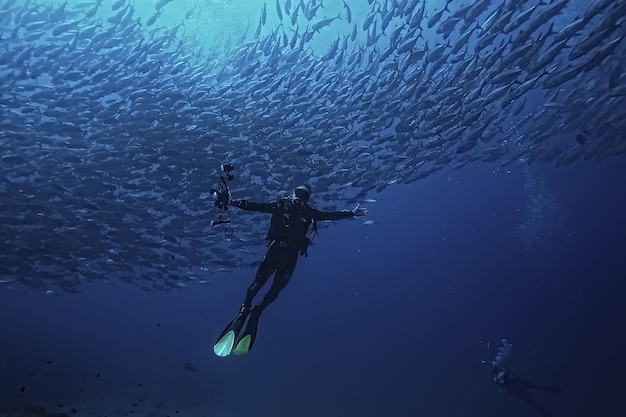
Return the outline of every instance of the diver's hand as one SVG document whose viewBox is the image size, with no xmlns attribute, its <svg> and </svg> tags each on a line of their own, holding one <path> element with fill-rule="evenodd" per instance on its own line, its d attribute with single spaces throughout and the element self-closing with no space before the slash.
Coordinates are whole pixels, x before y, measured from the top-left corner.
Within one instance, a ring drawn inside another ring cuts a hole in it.
<svg viewBox="0 0 626 417">
<path fill-rule="evenodd" d="M 229 205 L 233 206 L 234 207 L 240 208 L 244 205 L 244 201 L 246 200 L 235 199 L 231 199 L 229 203 Z"/>
<path fill-rule="evenodd" d="M 352 211 L 353 215 L 356 216 L 364 216 L 368 214 L 368 209 L 364 208 L 360 208 L 360 206 L 358 203 L 357 205 Z"/>
</svg>

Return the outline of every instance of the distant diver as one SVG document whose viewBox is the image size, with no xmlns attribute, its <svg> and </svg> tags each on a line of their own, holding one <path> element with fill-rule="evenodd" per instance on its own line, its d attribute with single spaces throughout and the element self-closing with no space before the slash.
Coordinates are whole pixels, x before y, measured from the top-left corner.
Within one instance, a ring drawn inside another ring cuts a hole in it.
<svg viewBox="0 0 626 417">
<path fill-rule="evenodd" d="M 509 393 L 514 395 L 526 403 L 540 412 L 542 417 L 550 417 L 553 415 L 533 401 L 533 390 L 538 391 L 542 391 L 554 394 L 561 392 L 562 388 L 560 385 L 546 385 L 540 386 L 521 379 L 507 368 L 497 365 L 493 365 L 491 371 L 495 374 L 494 378 L 494 382 L 505 389 Z"/>
<path fill-rule="evenodd" d="M 274 202 L 268 203 L 258 203 L 245 200 L 231 200 L 230 205 L 244 210 L 268 213 L 272 214 L 269 230 L 266 238 L 268 249 L 266 254 L 259 266 L 254 280 L 247 290 L 246 297 L 240 308 L 239 312 L 221 333 L 214 346 L 214 351 L 217 356 L 228 356 L 231 352 L 237 355 L 244 355 L 251 349 L 255 341 L 260 315 L 276 298 L 289 282 L 296 265 L 299 255 L 307 256 L 307 249 L 311 241 L 307 235 L 310 229 L 315 235 L 317 221 L 338 220 L 367 214 L 367 209 L 357 207 L 353 210 L 345 210 L 337 212 L 320 211 L 311 207 L 308 203 L 312 192 L 309 187 L 303 185 L 297 187 L 291 196 L 285 196 Z M 253 299 L 274 273 L 274 278 L 270 288 L 260 303 L 251 307 Z"/>
</svg>

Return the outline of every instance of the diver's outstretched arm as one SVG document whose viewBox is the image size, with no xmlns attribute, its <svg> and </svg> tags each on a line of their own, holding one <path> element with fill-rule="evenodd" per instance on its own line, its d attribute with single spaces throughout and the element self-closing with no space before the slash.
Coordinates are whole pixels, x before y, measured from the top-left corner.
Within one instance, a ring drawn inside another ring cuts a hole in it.
<svg viewBox="0 0 626 417">
<path fill-rule="evenodd" d="M 269 203 L 259 203 L 246 200 L 242 199 L 243 200 L 231 200 L 230 203 L 233 207 L 236 207 L 243 210 L 250 211 L 262 212 L 267 213 L 274 213 L 277 209 L 277 202 Z"/>
</svg>

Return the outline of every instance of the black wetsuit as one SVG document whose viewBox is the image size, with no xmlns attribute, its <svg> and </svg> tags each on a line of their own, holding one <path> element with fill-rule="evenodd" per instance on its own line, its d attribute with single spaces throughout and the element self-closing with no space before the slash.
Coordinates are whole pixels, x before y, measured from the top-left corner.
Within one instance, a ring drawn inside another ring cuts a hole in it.
<svg viewBox="0 0 626 417">
<path fill-rule="evenodd" d="M 494 378 L 494 382 L 503 387 L 509 392 L 539 411 L 543 417 L 549 417 L 552 415 L 548 411 L 534 402 L 532 397 L 533 395 L 532 390 L 542 391 L 552 393 L 559 393 L 562 388 L 558 385 L 544 385 L 542 386 L 536 385 L 528 381 L 523 380 L 506 368 L 499 366 L 492 367 L 492 372 L 496 374 Z"/>
<path fill-rule="evenodd" d="M 330 212 L 320 211 L 299 200 L 287 196 L 275 202 L 269 203 L 257 203 L 244 200 L 234 201 L 233 205 L 244 210 L 268 213 L 272 214 L 270 226 L 266 239 L 269 248 L 258 269 L 254 280 L 248 289 L 242 308 L 249 309 L 254 298 L 265 284 L 272 274 L 276 273 L 271 287 L 260 303 L 255 306 L 255 313 L 259 314 L 276 299 L 279 294 L 287 285 L 295 268 L 299 254 L 305 255 L 310 241 L 307 235 L 309 229 L 316 221 L 337 220 L 353 217 L 354 213 L 348 210 L 336 212 Z"/>
</svg>

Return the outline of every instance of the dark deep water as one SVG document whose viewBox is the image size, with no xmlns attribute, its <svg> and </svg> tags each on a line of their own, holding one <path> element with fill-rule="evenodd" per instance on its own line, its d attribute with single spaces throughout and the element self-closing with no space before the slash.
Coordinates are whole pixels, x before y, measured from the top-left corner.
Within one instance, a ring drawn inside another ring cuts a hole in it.
<svg viewBox="0 0 626 417">
<path fill-rule="evenodd" d="M 48 411 L 88 417 L 148 416 L 223 417 L 438 417 L 461 416 L 513 417 L 538 416 L 538 412 L 511 395 L 499 392 L 489 368 L 503 339 L 512 344 L 512 356 L 503 363 L 521 377 L 537 384 L 561 384 L 564 391 L 557 395 L 538 393 L 535 400 L 557 417 L 626 417 L 625 383 L 626 319 L 626 269 L 623 264 L 626 245 L 625 187 L 626 167 L 622 144 L 625 137 L 619 135 L 621 108 L 601 109 L 601 123 L 594 119 L 590 129 L 606 125 L 619 134 L 606 139 L 607 133 L 599 128 L 591 133 L 585 148 L 576 148 L 575 136 L 586 126 L 577 119 L 606 103 L 622 103 L 623 63 L 623 45 L 616 53 L 562 87 L 537 88 L 520 98 L 515 106 L 502 107 L 496 102 L 485 114 L 510 114 L 514 107 L 523 110 L 517 118 L 504 119 L 493 137 L 482 138 L 480 146 L 497 145 L 510 150 L 494 163 L 475 162 L 453 171 L 454 161 L 462 163 L 467 155 L 454 146 L 431 149 L 443 156 L 448 152 L 457 153 L 431 174 L 408 185 L 399 185 L 403 173 L 389 172 L 384 168 L 394 166 L 395 162 L 380 163 L 361 175 L 373 184 L 393 184 L 379 194 L 369 193 L 367 197 L 377 199 L 372 203 L 364 203 L 370 210 L 366 218 L 340 221 L 322 228 L 307 258 L 300 258 L 292 281 L 275 303 L 268 308 L 261 319 L 258 340 L 248 356 L 220 358 L 213 353 L 213 344 L 219 333 L 236 312 L 255 273 L 254 268 L 200 275 L 211 285 L 191 285 L 185 289 L 166 292 L 146 292 L 112 277 L 113 284 L 104 283 L 108 276 L 101 276 L 102 283 L 82 285 L 78 294 L 46 295 L 41 291 L 13 292 L 0 275 L 0 417 L 51 416 L 34 410 L 33 405 L 41 405 Z M 350 174 L 319 175 L 313 191 L 312 205 L 322 207 L 322 194 L 333 194 L 332 202 L 346 202 L 342 189 L 322 189 L 323 179 L 332 184 L 358 184 L 361 173 L 353 167 L 366 166 L 357 163 L 364 148 L 357 146 L 341 160 L 341 147 L 326 147 L 325 131 L 309 137 L 302 136 L 304 144 L 314 148 L 323 143 L 315 152 L 308 148 L 282 147 L 290 142 L 279 139 L 257 144 L 268 153 L 255 155 L 268 163 L 267 167 L 257 161 L 253 170 L 272 183 L 263 193 L 278 193 L 283 185 L 288 189 L 294 184 L 285 184 L 284 179 L 305 176 L 321 167 L 335 173 L 329 166 L 340 165 Z M 258 139 L 276 133 L 276 126 L 250 123 L 235 117 L 223 135 L 206 141 L 225 142 L 224 151 L 211 147 L 194 161 L 200 168 L 184 191 L 159 178 L 158 182 L 141 182 L 147 171 L 136 170 L 132 175 L 145 193 L 171 192 L 183 200 L 189 196 L 196 200 L 213 185 L 215 162 L 223 162 L 223 155 L 234 156 L 233 164 L 255 163 L 252 157 Z M 91 70 L 101 65 L 106 69 L 92 76 L 102 80 L 111 69 L 111 78 L 122 86 L 128 81 L 129 88 L 116 87 L 117 94 L 135 92 L 150 83 L 177 98 L 181 86 L 171 83 L 167 70 L 146 83 L 155 61 L 142 62 L 151 70 L 137 73 L 132 66 L 117 68 L 114 58 L 139 60 L 136 56 L 127 56 L 128 48 L 154 48 L 150 59 L 163 54 L 174 58 L 174 64 L 188 59 L 183 51 L 161 50 L 143 39 L 125 39 L 113 31 L 123 43 L 107 48 L 103 60 L 87 67 Z M 34 111 L 19 88 L 40 82 L 31 75 L 49 66 L 45 49 L 37 47 L 37 58 L 28 66 L 19 66 L 23 73 L 31 77 L 13 84 L 17 87 L 2 105 L 3 114 L 19 116 L 20 124 L 9 119 L 6 126 L 19 132 L 3 142 L 19 150 L 20 146 L 32 139 L 35 146 L 24 146 L 24 153 L 7 156 L 21 171 L 6 182 L 28 184 L 31 178 L 25 167 L 36 168 L 37 160 L 30 164 L 30 154 L 40 155 L 39 136 L 20 133 Z M 209 69 L 207 79 L 218 79 L 217 88 L 226 90 L 220 77 L 229 82 L 242 78 L 254 82 L 233 93 L 233 102 L 243 101 L 245 110 L 258 109 L 257 122 L 263 120 L 269 105 L 261 100 L 270 90 L 248 98 L 250 91 L 257 92 L 258 80 L 251 76 L 268 56 L 263 48 L 249 60 L 222 73 L 218 59 Z M 153 144 L 176 144 L 172 138 L 187 138 L 187 145 L 205 134 L 215 135 L 212 124 L 177 124 L 177 131 L 168 127 L 169 120 L 186 114 L 180 108 L 181 115 L 168 111 L 162 128 L 149 132 L 136 128 L 129 137 L 138 141 L 137 149 L 147 153 L 141 157 L 157 156 L 164 169 L 167 161 L 150 148 Z M 390 114 L 376 129 L 378 137 L 391 144 L 377 149 L 378 156 L 406 156 L 408 150 L 419 155 L 412 161 L 420 163 L 430 152 L 421 153 L 431 141 L 418 145 L 402 145 L 403 135 L 396 141 L 387 122 L 397 116 L 390 110 L 374 111 L 368 107 L 370 117 Z M 499 169 L 502 158 L 514 155 L 530 155 L 541 161 L 535 152 L 544 148 L 567 156 L 574 149 L 590 150 L 589 154 L 582 152 L 572 165 L 556 168 L 555 162 L 527 164 L 514 162 Z M 113 103 L 98 111 L 99 126 L 91 126 L 103 144 L 118 146 L 127 137 L 119 134 L 117 122 L 122 119 L 135 126 L 137 115 L 125 113 L 121 119 L 103 117 L 101 113 L 110 114 Z M 623 15 L 613 21 L 603 19 L 605 13 L 625 10 L 622 3 L 617 7 L 597 13 L 599 18 L 572 40 L 554 62 L 563 64 L 558 70 L 569 68 L 567 54 L 599 20 L 619 26 L 614 37 L 606 36 L 606 41 L 623 39 Z M 134 165 L 135 148 L 127 152 L 125 146 L 111 147 L 111 154 L 119 157 L 120 178 L 127 180 Z M 32 51 L 20 47 L 29 43 L 18 40 L 0 56 L 12 65 L 19 60 L 23 63 Z M 315 101 L 315 91 L 328 87 L 323 77 L 305 84 L 301 94 L 312 99 L 305 107 L 320 106 L 326 95 Z M 255 176 L 245 172 L 246 166 L 237 166 L 238 180 L 244 179 L 235 186 L 261 193 Z M 571 2 L 575 9 L 556 17 L 558 31 L 584 11 L 588 2 Z M 92 78 L 70 79 L 65 67 L 58 67 L 51 74 L 71 87 L 84 80 L 88 91 L 92 84 Z M 66 177 L 72 185 L 87 170 L 112 168 L 113 164 L 100 166 L 98 162 L 107 161 L 95 158 L 86 168 Z M 467 88 L 460 97 L 476 91 L 473 77 L 457 76 L 452 84 Z M 376 97 L 393 97 L 403 89 L 389 90 L 383 78 L 376 85 Z M 53 232 L 83 221 L 74 214 L 81 212 L 70 206 L 61 219 L 69 223 Z M 133 104 L 129 109 L 152 110 L 152 103 L 170 109 L 170 101 L 155 103 L 146 99 Z M 239 212 L 233 215 L 235 233 L 252 221 L 252 217 Z M 17 79 L 23 75 L 16 69 L 1 62 L 3 80 Z M 29 30 L 16 31 L 17 37 L 36 35 L 40 23 L 35 13 Z M 528 111 L 542 115 L 519 131 L 512 129 L 519 120 L 526 120 Z M 149 200 L 128 208 L 137 213 L 167 200 Z M 362 7 L 353 7 L 360 28 L 369 13 L 363 0 Z M 38 182 L 32 189 L 43 192 L 42 203 L 53 201 L 45 191 L 51 183 Z M 116 201 L 115 208 L 126 208 L 124 201 L 112 192 L 99 200 Z M 545 126 L 548 133 L 551 139 L 534 137 L 535 125 Z M 67 198 L 90 200 L 91 194 L 74 194 L 74 188 L 68 186 Z M 193 168 L 186 155 L 181 154 L 174 167 Z M 61 165 L 61 173 L 84 163 L 72 152 L 67 153 L 81 163 Z M 547 67 L 531 71 L 528 76 L 555 71 L 548 59 Z M 213 247 L 186 249 L 215 257 L 212 251 L 220 242 Z M 30 241 L 15 239 L 22 245 L 17 253 L 30 253 Z M 80 93 L 76 99 L 67 100 L 67 109 L 79 104 L 86 105 Z M 278 33 L 278 19 L 274 17 L 274 22 L 264 27 L 265 32 Z M 209 96 L 215 101 L 207 110 L 222 109 L 222 97 Z M 297 125 L 289 137 L 300 140 L 305 129 Z M 214 211 L 209 218 L 201 217 L 201 228 L 191 224 L 192 231 L 201 230 L 215 215 Z M 359 43 L 369 41 L 370 29 L 359 30 Z M 495 66 L 485 73 L 492 78 L 508 68 Z M 123 242 L 118 246 L 140 247 L 146 242 L 139 238 L 134 242 Z M 153 15 L 154 5 L 138 1 L 137 8 L 143 8 Z M 14 14 L 26 23 L 28 16 L 16 5 Z M 343 139 L 344 131 L 330 136 L 329 145 Z M 435 96 L 426 99 L 448 99 L 439 89 L 432 87 Z M 453 102 L 442 117 L 457 117 Z M 8 42 L 10 30 L 0 27 L 1 41 Z M 434 26 L 431 32 L 431 47 L 444 44 L 448 39 L 434 41 Z M 610 88 L 606 78 L 617 73 L 617 85 Z M 335 39 L 335 32 L 330 30 L 318 44 Z M 444 4 L 433 3 L 433 10 L 429 2 L 428 18 Z M 283 159 L 284 149 L 292 149 L 297 157 Z M 1 236 L 6 248 L 6 238 L 16 229 L 6 228 Z M 293 73 L 291 66 L 284 72 L 275 73 L 277 79 Z M 60 40 L 51 45 L 53 52 L 65 47 Z M 56 154 L 60 162 L 67 151 L 62 145 Z M 55 209 L 66 208 L 61 198 L 55 198 Z M 56 159 L 44 166 L 56 174 Z M 438 118 L 434 117 L 425 127 L 438 128 Z M 68 249 L 65 260 L 75 260 L 78 255 Z M 133 75 L 142 83 L 135 85 L 125 78 Z M 319 71 L 318 78 L 335 67 L 331 65 Z M 176 219 L 183 222 L 199 220 L 184 216 Z M 607 43 L 599 42 L 590 52 L 595 52 Z M 279 54 L 269 56 L 268 61 L 285 58 Z M 454 1 L 454 12 L 466 2 Z M 423 106 L 421 116 L 429 116 L 428 106 Z M 97 150 L 102 157 L 102 149 L 88 148 L 85 155 Z M 474 101 L 485 101 L 485 94 L 475 96 Z M 298 158 L 308 152 L 317 159 Z M 119 187 L 110 177 L 105 185 Z M 479 19 L 483 26 L 488 13 L 484 12 Z M 347 77 L 349 88 L 358 79 Z M 185 11 L 172 3 L 177 15 Z M 24 108 L 29 112 L 17 115 L 17 108 Z M 576 106 L 565 106 L 573 96 Z M 106 0 L 103 4 L 109 10 L 113 1 Z M 451 60 L 460 57 L 460 50 L 450 56 Z M 134 2 L 124 3 L 124 8 L 135 7 Z M 413 113 L 399 115 L 409 121 Z M 116 220 L 119 213 L 113 210 L 109 214 Z M 213 235 L 206 235 L 206 241 L 215 242 Z M 273 14 L 274 1 L 266 3 Z M 18 60 L 13 57 L 14 49 L 20 51 Z M 45 169 L 35 177 L 45 179 Z M 447 133 L 454 132 L 455 126 L 441 131 Z M 342 4 L 337 1 L 332 5 L 343 10 Z M 467 61 L 455 61 L 451 69 Z M 193 84 L 185 72 L 185 84 Z M 409 165 L 408 169 L 418 172 L 419 167 Z M 255 6 L 253 12 L 256 21 L 259 8 Z M 423 76 L 443 77 L 437 72 Z M 78 63 L 83 57 L 80 42 Z M 34 281 L 45 281 L 47 277 L 35 277 Z M 359 141 L 369 141 L 369 136 L 359 137 Z M 12 219 L 19 218 L 19 213 L 10 213 Z M 476 156 L 487 150 L 476 148 Z M 173 217 L 182 213 L 176 206 Z M 279 109 L 290 117 L 291 110 Z M 6 132 L 0 132 L 0 139 L 5 140 Z M 327 16 L 319 14 L 312 22 Z M 493 47 L 505 41 L 498 38 Z M 340 110 L 338 123 L 344 123 Z M 423 127 L 413 126 L 416 134 Z M 235 16 L 225 15 L 227 19 L 237 20 Z M 500 88 L 496 82 L 490 92 Z M 601 161 L 584 159 L 588 155 Z M 196 110 L 186 108 L 187 112 L 196 114 Z M 298 28 L 305 28 L 301 18 Z M 206 26 L 220 26 L 211 21 Z M 193 19 L 205 23 L 201 16 Z M 576 128 L 562 131 L 563 126 Z M 98 249 L 110 246 L 92 245 Z M 36 264 L 30 259 L 23 264 Z M 84 138 L 81 131 L 77 143 Z M 302 122 L 309 129 L 309 120 Z M 19 200 L 15 207 L 24 207 Z M 405 76 L 416 74 L 407 70 Z M 354 207 L 346 204 L 339 209 Z M 309 66 L 309 60 L 299 64 Z M 238 115 L 234 108 L 226 109 Z M 453 134 L 445 140 L 455 140 Z M 268 33 L 259 38 L 267 40 Z M 259 102 L 259 107 L 248 105 Z M 54 275 L 49 281 L 59 280 Z M 484 126 L 482 118 L 477 125 Z M 255 147 L 242 147 L 244 143 Z M 0 260 L 12 258 L 0 256 Z M 366 225 L 364 220 L 375 224 Z"/>
<path fill-rule="evenodd" d="M 531 416 L 540 414 L 512 396 L 498 391 L 488 367 L 502 338 L 513 344 L 513 356 L 505 363 L 519 375 L 538 384 L 558 383 L 564 387 L 561 395 L 537 394 L 537 402 L 557 416 L 625 416 L 626 404 L 623 394 L 626 306 L 624 255 L 626 229 L 624 180 L 626 173 L 623 156 L 598 162 L 578 162 L 567 168 L 509 166 L 510 174 L 486 164 L 472 165 L 458 171 L 444 170 L 410 186 L 396 186 L 376 196 L 367 218 L 377 223 L 365 227 L 360 220 L 346 220 L 322 229 L 307 259 L 301 258 L 290 285 L 263 315 L 255 348 L 245 357 L 216 358 L 211 349 L 216 336 L 235 312 L 254 273 L 253 269 L 208 276 L 213 285 L 163 293 L 145 293 L 123 283 L 87 286 L 81 294 L 60 297 L 0 291 L 0 405 L 7 411 L 16 411 L 28 403 L 42 404 L 50 410 L 77 408 L 78 415 L 289 416 Z M 523 221 L 531 232 L 520 233 Z M 186 370 L 185 362 L 199 371 Z"/>
</svg>

